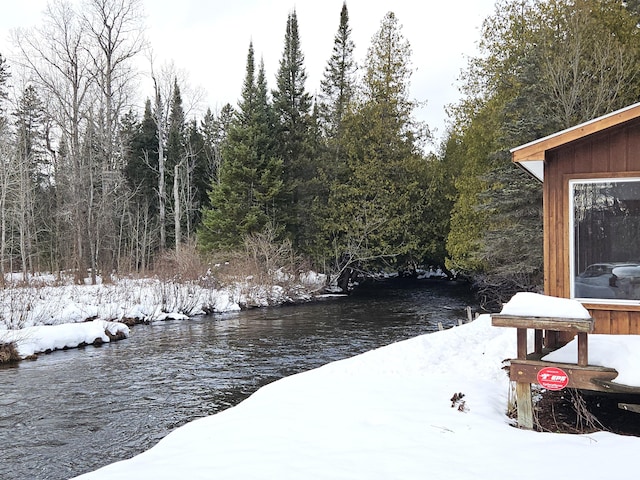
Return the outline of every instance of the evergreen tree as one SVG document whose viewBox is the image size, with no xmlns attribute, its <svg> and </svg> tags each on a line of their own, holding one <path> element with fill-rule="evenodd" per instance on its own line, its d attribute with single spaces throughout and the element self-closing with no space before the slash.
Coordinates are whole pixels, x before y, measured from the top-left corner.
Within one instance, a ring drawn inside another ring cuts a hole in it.
<svg viewBox="0 0 640 480">
<path fill-rule="evenodd" d="M 334 44 L 332 54 L 325 68 L 323 78 L 321 82 L 320 107 L 320 123 L 325 134 L 331 143 L 335 142 L 332 149 L 337 157 L 341 156 L 339 142 L 341 135 L 344 115 L 355 94 L 355 78 L 356 64 L 353 58 L 353 51 L 355 46 L 351 37 L 351 31 L 347 6 L 345 1 L 341 10 L 339 27 L 334 39 Z"/>
<path fill-rule="evenodd" d="M 428 165 L 418 149 L 419 132 L 411 117 L 415 103 L 408 99 L 408 88 L 410 76 L 410 46 L 403 36 L 395 14 L 389 12 L 382 21 L 380 29 L 374 36 L 366 58 L 363 91 L 363 97 L 344 118 L 344 141 L 347 157 L 347 173 L 345 183 L 334 184 L 328 204 L 333 215 L 327 231 L 332 236 L 337 262 L 342 264 L 366 261 L 380 265 L 386 263 L 397 265 L 413 261 L 420 262 L 430 249 L 426 243 L 429 239 L 421 238 L 413 222 L 424 215 L 425 200 L 424 191 L 428 177 Z"/>
<path fill-rule="evenodd" d="M 39 259 L 48 260 L 50 256 L 39 246 L 49 242 L 53 233 L 50 221 L 52 217 L 52 186 L 47 175 L 51 170 L 45 155 L 45 142 L 44 138 L 45 116 L 43 104 L 33 86 L 27 86 L 18 102 L 18 107 L 14 114 L 15 122 L 15 158 L 17 162 L 18 184 L 15 213 L 18 226 L 22 268 L 26 278 L 27 273 L 33 274 L 40 264 Z"/>
<path fill-rule="evenodd" d="M 205 137 L 198 127 L 197 122 L 194 120 L 188 123 L 186 130 L 186 181 L 187 185 L 184 189 L 184 202 L 187 207 L 184 220 L 186 232 L 189 238 L 195 231 L 201 222 L 201 213 L 202 209 L 207 207 L 209 202 L 208 193 L 211 183 L 214 177 L 211 163 L 208 158 L 208 154 L 205 142 Z"/>
<path fill-rule="evenodd" d="M 145 109 L 141 122 L 131 111 L 122 119 L 121 131 L 122 143 L 126 146 L 124 175 L 130 192 L 130 242 L 128 246 L 130 263 L 130 268 L 143 272 L 148 268 L 151 263 L 152 254 L 156 252 L 159 246 L 158 236 L 159 232 L 158 214 L 159 202 L 157 191 L 159 173 L 158 168 L 158 144 L 156 123 L 152 113 L 151 100 L 146 100 Z"/>
<path fill-rule="evenodd" d="M 170 108 L 168 124 L 167 141 L 166 153 L 167 157 L 167 172 L 171 177 L 167 183 L 171 186 L 172 174 L 174 166 L 182 162 L 185 155 L 185 133 L 186 125 L 181 92 L 176 78 L 174 80 L 172 91 L 172 98 L 170 104 Z"/>
<path fill-rule="evenodd" d="M 222 162 L 219 167 L 218 179 L 212 182 L 209 197 L 210 207 L 205 209 L 202 214 L 202 223 L 199 233 L 199 243 L 206 250 L 232 249 L 238 247 L 249 234 L 259 232 L 269 223 L 275 223 L 276 201 L 282 189 L 282 161 L 275 156 L 273 142 L 273 114 L 268 102 L 264 66 L 262 61 L 256 78 L 253 46 L 251 43 L 247 57 L 246 73 L 242 91 L 242 98 L 239 103 L 240 109 L 228 128 L 227 136 L 222 145 Z"/>
<path fill-rule="evenodd" d="M 314 192 L 310 206 L 309 236 L 307 252 L 319 263 L 332 253 L 326 232 L 327 226 L 330 216 L 328 201 L 332 185 L 343 183 L 347 175 L 344 139 L 344 118 L 355 94 L 356 85 L 355 76 L 356 63 L 353 58 L 354 43 L 351 39 L 351 31 L 346 3 L 343 3 L 338 30 L 335 36 L 332 54 L 325 67 L 319 98 L 314 107 L 311 124 L 311 148 L 316 170 L 314 178 L 308 181 L 306 188 L 308 192 Z"/>
<path fill-rule="evenodd" d="M 311 97 L 305 90 L 307 76 L 304 65 L 304 57 L 301 50 L 297 17 L 295 10 L 288 16 L 282 56 L 276 78 L 277 88 L 272 92 L 277 131 L 278 152 L 284 163 L 284 192 L 280 216 L 295 246 L 303 250 L 309 246 L 309 233 L 306 229 L 310 205 L 313 200 L 313 193 L 307 187 L 306 183 L 316 177 L 315 165 L 310 161 L 309 140 L 310 116 L 312 104 Z"/>
<path fill-rule="evenodd" d="M 156 190 L 158 183 L 158 177 L 157 130 L 152 112 L 151 101 L 147 99 L 142 121 L 138 122 L 132 113 L 127 115 L 123 124 L 123 134 L 128 138 L 128 156 L 125 168 L 125 177 L 137 201 L 143 201 L 151 206 L 153 211 L 157 211 L 157 195 Z"/>
<path fill-rule="evenodd" d="M 214 183 L 219 183 L 220 179 L 219 174 L 222 160 L 221 151 L 221 146 L 226 139 L 227 135 L 234 113 L 233 108 L 230 104 L 226 104 L 217 117 L 208 109 L 201 123 L 200 130 L 202 134 L 203 138 L 204 157 L 207 164 L 208 175 Z"/>
<path fill-rule="evenodd" d="M 189 210 L 189 196 L 188 192 L 190 182 L 188 166 L 188 156 L 186 142 L 186 125 L 181 92 L 176 78 L 174 78 L 168 123 L 166 151 L 166 179 L 169 192 L 167 205 L 173 216 L 173 229 L 168 231 L 170 238 L 172 232 L 175 248 L 178 250 L 182 235 L 182 228 L 186 221 L 185 210 Z"/>
</svg>

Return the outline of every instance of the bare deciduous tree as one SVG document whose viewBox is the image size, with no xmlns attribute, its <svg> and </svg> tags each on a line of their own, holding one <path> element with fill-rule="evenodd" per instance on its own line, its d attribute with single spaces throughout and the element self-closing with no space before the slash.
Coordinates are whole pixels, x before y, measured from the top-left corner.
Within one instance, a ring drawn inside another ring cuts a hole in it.
<svg viewBox="0 0 640 480">
<path fill-rule="evenodd" d="M 56 126 L 49 136 L 51 149 L 56 152 L 55 184 L 59 199 L 58 214 L 62 225 L 68 222 L 73 239 L 66 241 L 74 246 L 71 256 L 80 282 L 89 266 L 94 283 L 100 263 L 112 266 L 117 264 L 119 222 L 124 218 L 122 200 L 127 198 L 121 173 L 123 162 L 118 134 L 118 122 L 125 109 L 130 106 L 132 85 L 135 74 L 132 61 L 144 45 L 140 0 L 84 0 L 80 14 L 66 0 L 55 0 L 47 6 L 42 25 L 29 31 L 15 31 L 14 42 L 21 56 L 21 62 L 45 99 L 48 114 Z M 65 235 L 61 230 L 56 235 Z"/>
</svg>

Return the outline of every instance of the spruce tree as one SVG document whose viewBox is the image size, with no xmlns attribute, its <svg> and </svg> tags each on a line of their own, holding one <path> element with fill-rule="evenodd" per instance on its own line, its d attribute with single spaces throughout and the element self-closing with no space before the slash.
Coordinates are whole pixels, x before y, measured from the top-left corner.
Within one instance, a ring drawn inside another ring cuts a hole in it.
<svg viewBox="0 0 640 480">
<path fill-rule="evenodd" d="M 156 213 L 158 201 L 156 190 L 158 183 L 158 157 L 157 148 L 158 144 L 157 131 L 152 111 L 151 101 L 147 99 L 142 121 L 138 122 L 132 114 L 127 115 L 123 133 L 127 138 L 128 145 L 125 169 L 125 177 L 132 192 L 137 201 L 147 203 Z"/>
<path fill-rule="evenodd" d="M 51 235 L 51 225 L 49 221 L 52 217 L 51 205 L 52 191 L 48 188 L 50 184 L 45 172 L 51 171 L 53 166 L 46 161 L 44 136 L 45 122 L 44 106 L 33 86 L 28 86 L 20 97 L 17 109 L 14 113 L 15 123 L 15 155 L 18 186 L 15 197 L 15 217 L 17 226 L 24 279 L 27 280 L 27 273 L 33 274 L 39 258 L 47 258 L 44 251 L 40 252 L 40 242 L 50 241 Z"/>
<path fill-rule="evenodd" d="M 307 185 L 308 190 L 316 191 L 311 206 L 311 218 L 313 222 L 315 236 L 310 242 L 314 247 L 308 251 L 317 261 L 323 261 L 331 252 L 326 231 L 330 215 L 328 201 L 332 186 L 345 182 L 347 172 L 344 139 L 344 118 L 355 94 L 356 87 L 355 78 L 356 63 L 353 58 L 354 43 L 351 39 L 351 31 L 346 3 L 341 8 L 339 27 L 335 35 L 332 54 L 325 67 L 319 98 L 314 107 L 312 126 L 312 135 L 314 139 L 312 143 L 313 154 L 317 168 L 317 174 L 314 182 Z"/>
<path fill-rule="evenodd" d="M 268 102 L 264 66 L 262 61 L 256 78 L 254 51 L 251 43 L 247 57 L 246 73 L 242 91 L 242 97 L 239 103 L 240 110 L 227 129 L 227 135 L 222 145 L 222 161 L 220 165 L 218 178 L 212 181 L 209 196 L 210 207 L 203 210 L 202 223 L 199 233 L 199 244 L 206 250 L 220 250 L 238 248 L 247 235 L 261 231 L 269 223 L 275 223 L 277 199 L 282 187 L 282 162 L 274 155 L 273 138 L 273 117 L 271 108 Z"/>
<path fill-rule="evenodd" d="M 218 116 L 215 115 L 208 109 L 201 123 L 200 128 L 203 138 L 204 157 L 206 161 L 210 179 L 215 183 L 219 183 L 220 178 L 219 176 L 222 159 L 221 154 L 221 146 L 227 137 L 229 127 L 233 118 L 233 108 L 230 104 L 226 104 L 222 109 Z"/>
<path fill-rule="evenodd" d="M 185 136 L 186 156 L 186 178 L 183 180 L 187 183 L 183 190 L 185 204 L 187 208 L 184 220 L 187 237 L 194 233 L 201 221 L 201 213 L 202 209 L 207 207 L 209 202 L 208 192 L 212 181 L 214 177 L 214 173 L 205 141 L 205 136 L 198 126 L 196 119 L 187 124 Z"/>
<path fill-rule="evenodd" d="M 331 57 L 327 63 L 321 83 L 321 89 L 319 109 L 320 124 L 325 135 L 332 144 L 335 155 L 339 157 L 341 149 L 339 143 L 342 131 L 343 119 L 347 108 L 351 102 L 355 93 L 355 73 L 357 66 L 353 57 L 354 43 L 351 37 L 351 29 L 349 25 L 349 16 L 346 1 L 341 8 L 339 28 L 334 38 L 334 44 Z"/>
<path fill-rule="evenodd" d="M 307 76 L 304 65 L 304 57 L 301 49 L 297 16 L 295 10 L 288 15 L 283 52 L 276 78 L 277 88 L 272 91 L 277 132 L 278 152 L 284 163 L 284 193 L 281 208 L 280 217 L 295 246 L 304 250 L 309 247 L 311 234 L 305 229 L 309 224 L 308 219 L 313 193 L 307 187 L 307 183 L 316 177 L 315 165 L 311 162 L 309 146 L 310 136 L 310 116 L 312 104 L 311 97 L 305 90 Z"/>
<path fill-rule="evenodd" d="M 173 231 L 169 230 L 169 236 L 173 233 L 174 244 L 177 250 L 181 241 L 183 224 L 185 215 L 186 199 L 184 195 L 185 183 L 189 183 L 186 163 L 188 159 L 185 142 L 185 133 L 186 127 L 181 92 L 177 80 L 174 79 L 170 109 L 167 140 L 166 155 L 167 160 L 166 167 L 166 176 L 168 191 L 168 205 L 173 217 Z"/>
</svg>

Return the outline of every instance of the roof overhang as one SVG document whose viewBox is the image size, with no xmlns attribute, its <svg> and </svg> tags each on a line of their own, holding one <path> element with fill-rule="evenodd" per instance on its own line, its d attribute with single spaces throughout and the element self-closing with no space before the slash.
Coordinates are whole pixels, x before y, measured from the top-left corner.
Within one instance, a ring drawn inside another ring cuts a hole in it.
<svg viewBox="0 0 640 480">
<path fill-rule="evenodd" d="M 544 163 L 547 151 L 569 143 L 634 119 L 640 117 L 640 102 L 581 124 L 511 149 L 512 161 L 519 164 L 539 180 L 543 180 Z"/>
<path fill-rule="evenodd" d="M 537 179 L 542 183 L 544 179 L 544 161 L 540 160 L 531 160 L 527 161 L 522 161 L 517 163 L 531 175 Z"/>
</svg>

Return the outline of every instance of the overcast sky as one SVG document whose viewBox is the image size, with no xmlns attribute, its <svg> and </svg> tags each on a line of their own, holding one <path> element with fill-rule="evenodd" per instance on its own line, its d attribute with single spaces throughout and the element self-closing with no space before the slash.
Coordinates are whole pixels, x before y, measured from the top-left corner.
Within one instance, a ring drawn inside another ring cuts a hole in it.
<svg viewBox="0 0 640 480">
<path fill-rule="evenodd" d="M 333 40 L 338 27 L 343 0 L 143 0 L 146 15 L 147 33 L 157 64 L 173 61 L 176 67 L 187 72 L 191 85 L 202 87 L 207 93 L 206 105 L 217 111 L 226 103 L 236 104 L 240 94 L 249 42 L 253 40 L 256 57 L 264 59 L 269 89 L 275 88 L 275 76 L 283 48 L 287 16 L 294 8 L 297 12 L 300 39 L 308 77 L 306 88 L 312 95 L 317 92 L 324 68 L 333 48 Z M 459 98 L 456 81 L 469 56 L 475 54 L 482 21 L 494 11 L 494 0 L 393 0 L 347 0 L 355 49 L 354 56 L 359 63 L 364 59 L 372 37 L 379 28 L 384 15 L 389 11 L 394 12 L 412 49 L 412 63 L 414 70 L 411 92 L 414 99 L 428 103 L 415 114 L 418 118 L 427 122 L 439 137 L 443 132 L 445 117 L 444 106 Z M 0 15 L 0 53 L 10 58 L 9 32 L 16 27 L 30 27 L 41 23 L 46 0 L 11 0 L 4 3 Z M 143 92 L 143 96 L 150 96 L 152 92 Z"/>
</svg>

